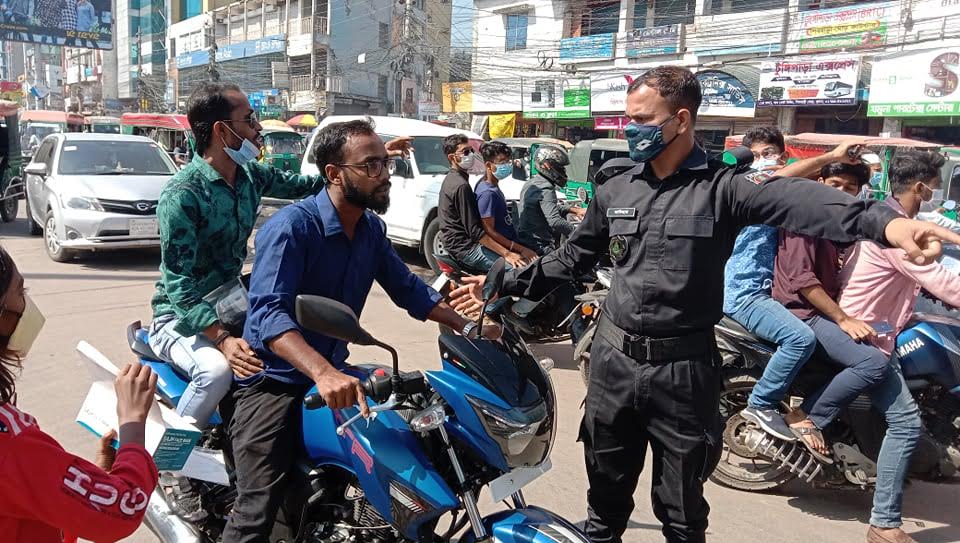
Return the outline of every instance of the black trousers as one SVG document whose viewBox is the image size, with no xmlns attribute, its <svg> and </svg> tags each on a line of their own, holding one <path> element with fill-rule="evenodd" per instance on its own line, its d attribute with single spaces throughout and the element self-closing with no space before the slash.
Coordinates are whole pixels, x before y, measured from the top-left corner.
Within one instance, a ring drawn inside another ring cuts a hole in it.
<svg viewBox="0 0 960 543">
<path fill-rule="evenodd" d="M 259 383 L 244 387 L 235 387 L 232 391 L 232 412 L 229 427 L 238 496 L 223 534 L 223 543 L 238 543 L 267 542 L 278 510 L 283 500 L 289 473 L 302 449 L 301 430 L 302 399 L 309 387 L 305 385 L 291 385 L 264 377 Z"/>
<path fill-rule="evenodd" d="M 716 351 L 697 359 L 656 362 L 637 361 L 616 349 L 598 335 L 591 349 L 591 372 L 580 436 L 583 443 L 589 483 L 586 532 L 594 543 L 620 543 L 634 506 L 633 496 L 649 444 L 653 454 L 651 501 L 667 542 L 704 542 L 709 508 L 703 496 L 703 484 L 718 462 L 722 448 L 722 429 L 718 410 L 720 390 L 719 355 Z"/>
</svg>

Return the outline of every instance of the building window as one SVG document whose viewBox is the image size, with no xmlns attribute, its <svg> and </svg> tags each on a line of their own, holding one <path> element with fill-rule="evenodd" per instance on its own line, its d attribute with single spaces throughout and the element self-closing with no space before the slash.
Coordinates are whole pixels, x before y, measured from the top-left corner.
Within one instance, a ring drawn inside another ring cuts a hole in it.
<svg viewBox="0 0 960 543">
<path fill-rule="evenodd" d="M 632 28 L 646 28 L 648 5 L 646 0 L 636 0 L 634 7 Z"/>
<path fill-rule="evenodd" d="M 385 100 L 387 95 L 388 87 L 388 79 L 386 75 L 380 75 L 378 78 L 378 97 Z"/>
<path fill-rule="evenodd" d="M 582 13 L 581 30 L 580 35 L 585 36 L 612 33 L 618 32 L 619 26 L 620 1 L 596 2 L 595 5 Z"/>
<path fill-rule="evenodd" d="M 526 49 L 528 18 L 527 13 L 512 13 L 505 15 L 506 38 L 505 45 L 505 50 L 509 51 Z"/>
<path fill-rule="evenodd" d="M 175 59 L 176 57 L 176 42 L 177 44 L 176 38 L 171 37 L 170 39 L 170 43 L 169 58 L 171 59 Z"/>
<path fill-rule="evenodd" d="M 654 25 L 657 26 L 683 23 L 690 24 L 694 23 L 695 9 L 695 0 L 655 0 L 654 9 Z"/>
<path fill-rule="evenodd" d="M 379 23 L 379 35 L 378 44 L 381 49 L 389 48 L 390 44 L 390 40 L 389 25 L 385 23 Z"/>
</svg>

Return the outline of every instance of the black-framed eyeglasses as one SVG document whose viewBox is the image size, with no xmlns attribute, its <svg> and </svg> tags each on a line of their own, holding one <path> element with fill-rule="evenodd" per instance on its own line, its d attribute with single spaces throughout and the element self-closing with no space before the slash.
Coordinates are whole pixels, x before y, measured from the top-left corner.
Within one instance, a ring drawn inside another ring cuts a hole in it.
<svg viewBox="0 0 960 543">
<path fill-rule="evenodd" d="M 251 128 L 255 128 L 259 121 L 258 116 L 255 112 L 251 112 L 249 115 L 240 120 L 226 119 L 222 120 L 222 122 L 229 123 L 240 122 L 244 122 L 248 124 Z"/>
<path fill-rule="evenodd" d="M 396 161 L 393 157 L 381 160 L 373 160 L 363 163 L 356 164 L 342 163 L 335 164 L 340 167 L 346 167 L 365 168 L 368 177 L 372 178 L 376 178 L 380 176 L 385 168 L 390 176 L 396 171 Z"/>
</svg>

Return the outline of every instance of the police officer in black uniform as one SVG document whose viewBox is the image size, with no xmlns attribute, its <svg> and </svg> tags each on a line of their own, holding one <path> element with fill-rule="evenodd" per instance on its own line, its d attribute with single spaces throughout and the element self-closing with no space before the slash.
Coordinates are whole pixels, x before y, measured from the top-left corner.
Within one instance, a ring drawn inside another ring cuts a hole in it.
<svg viewBox="0 0 960 543">
<path fill-rule="evenodd" d="M 565 245 L 526 267 L 509 273 L 501 293 L 539 299 L 560 283 L 590 271 L 597 259 L 608 251 L 616 269 L 591 353 L 591 374 L 580 432 L 589 479 L 587 533 L 594 542 L 620 542 L 634 506 L 633 498 L 648 444 L 653 451 L 652 502 L 667 542 L 704 542 L 709 508 L 703 496 L 703 484 L 720 458 L 722 430 L 718 412 L 721 380 L 713 327 L 721 318 L 724 266 L 740 228 L 758 222 L 840 242 L 868 239 L 904 248 L 917 263 L 932 260 L 940 250 L 933 237 L 958 242 L 960 237 L 938 227 L 900 218 L 887 207 L 855 199 L 810 180 L 779 178 L 710 159 L 694 141 L 694 125 L 701 98 L 699 82 L 688 69 L 668 66 L 652 69 L 634 81 L 627 91 L 626 114 L 632 121 L 626 130 L 633 162 L 608 162 L 600 177 L 609 179 L 599 187 L 583 221 Z M 481 277 L 455 292 L 456 303 L 467 303 L 467 292 L 476 298 Z M 752 154 L 740 162 L 749 164 Z"/>
</svg>

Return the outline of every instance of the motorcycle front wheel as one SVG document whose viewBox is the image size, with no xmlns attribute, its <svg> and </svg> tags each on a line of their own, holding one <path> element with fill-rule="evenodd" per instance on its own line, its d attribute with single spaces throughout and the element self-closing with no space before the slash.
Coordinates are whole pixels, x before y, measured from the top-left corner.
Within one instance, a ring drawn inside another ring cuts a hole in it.
<svg viewBox="0 0 960 543">
<path fill-rule="evenodd" d="M 742 435 L 749 423 L 739 414 L 747 405 L 747 400 L 758 379 L 746 370 L 738 368 L 725 372 L 720 400 L 720 412 L 725 423 L 723 446 L 723 452 L 719 463 L 710 478 L 716 483 L 735 489 L 754 492 L 770 490 L 784 485 L 796 477 L 788 468 L 779 466 L 769 459 L 750 450 L 743 441 Z"/>
</svg>

